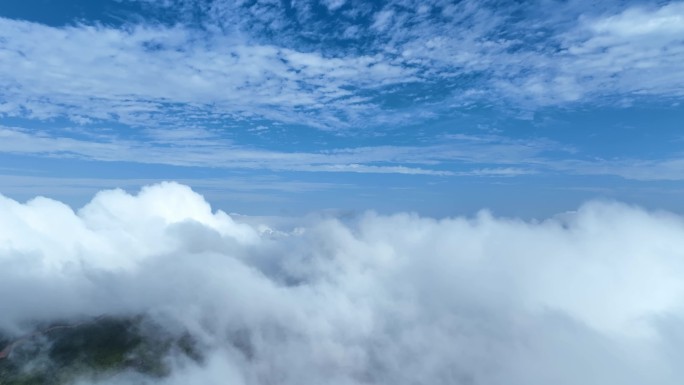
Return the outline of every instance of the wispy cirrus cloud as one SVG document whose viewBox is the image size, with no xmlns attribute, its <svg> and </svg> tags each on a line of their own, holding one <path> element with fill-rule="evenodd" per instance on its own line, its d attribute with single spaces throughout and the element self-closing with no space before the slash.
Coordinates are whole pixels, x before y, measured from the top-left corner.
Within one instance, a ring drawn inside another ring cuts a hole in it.
<svg viewBox="0 0 684 385">
<path fill-rule="evenodd" d="M 641 181 L 684 181 L 684 157 L 679 154 L 657 158 L 644 159 L 634 158 L 599 159 L 589 160 L 567 160 L 557 163 L 556 167 L 560 170 L 586 175 L 609 175 L 618 176 L 625 179 Z"/>
<path fill-rule="evenodd" d="M 477 144 L 464 142 L 459 146 L 432 146 L 428 147 L 388 146 L 344 148 L 311 152 L 287 152 L 261 149 L 237 145 L 225 140 L 199 140 L 193 137 L 183 141 L 181 136 L 174 136 L 172 146 L 168 146 L 169 137 L 164 136 L 160 140 L 153 135 L 135 139 L 130 138 L 122 139 L 115 135 L 94 140 L 56 135 L 40 131 L 0 126 L 0 153 L 60 158 L 75 158 L 98 161 L 111 161 L 216 168 L 287 170 L 292 171 L 308 171 L 442 175 L 449 175 L 453 173 L 433 167 L 448 162 L 473 162 L 484 155 L 477 150 L 488 150 Z M 519 156 L 527 150 L 523 145 L 507 144 L 500 147 L 509 149 L 510 154 L 499 154 L 499 159 L 492 162 L 512 162 L 506 156 Z"/>
<path fill-rule="evenodd" d="M 90 119 L 113 120 L 135 125 L 152 125 L 167 120 L 176 124 L 191 121 L 262 119 L 329 129 L 356 128 L 372 125 L 401 124 L 406 120 L 397 107 L 417 120 L 428 119 L 434 111 L 446 111 L 464 103 L 499 103 L 526 108 L 642 97 L 681 97 L 684 87 L 684 75 L 680 67 L 684 54 L 679 21 L 684 17 L 684 3 L 674 2 L 658 6 L 630 5 L 596 13 L 573 1 L 561 7 L 567 18 L 550 17 L 554 4 L 492 6 L 487 2 L 431 2 L 393 1 L 371 5 L 348 1 L 320 5 L 309 2 L 295 3 L 289 11 L 281 4 L 258 2 L 249 5 L 224 1 L 200 2 L 165 2 L 179 9 L 193 8 L 200 16 L 199 24 L 181 18 L 175 25 L 160 24 L 152 20 L 119 26 L 82 25 L 55 27 L 24 21 L 0 19 L 0 83 L 3 89 L 0 110 L 6 116 L 26 116 L 39 119 L 68 116 L 75 122 L 87 123 Z"/>
<path fill-rule="evenodd" d="M 658 158 L 622 158 L 606 159 L 586 156 L 571 147 L 546 139 L 512 139 L 495 134 L 475 135 L 456 134 L 443 136 L 436 142 L 417 145 L 387 145 L 321 148 L 314 151 L 290 151 L 269 149 L 243 145 L 223 138 L 211 131 L 202 129 L 168 130 L 147 129 L 134 136 L 102 133 L 94 136 L 64 127 L 59 135 L 49 131 L 14 127 L 0 126 L 0 154 L 27 155 L 42 158 L 79 159 L 88 161 L 133 163 L 217 169 L 286 171 L 341 173 L 425 175 L 436 176 L 489 177 L 513 177 L 537 174 L 592 175 L 615 176 L 629 180 L 652 181 L 684 181 L 684 162 L 679 154 L 664 154 Z"/>
<path fill-rule="evenodd" d="M 350 87 L 372 88 L 405 81 L 411 76 L 411 70 L 384 63 L 376 57 L 368 56 L 327 58 L 317 53 L 300 52 L 270 45 L 250 45 L 236 37 L 208 36 L 182 27 L 134 26 L 118 29 L 108 27 L 79 25 L 61 28 L 50 27 L 30 22 L 0 19 L 2 25 L 0 79 L 3 85 L 2 111 L 7 115 L 25 115 L 38 119 L 66 115 L 72 117 L 122 121 L 126 123 L 146 123 L 148 118 L 162 119 L 177 112 L 184 118 L 202 117 L 239 119 L 249 117 L 267 118 L 278 121 L 323 126 L 330 122 L 323 118 L 318 121 L 308 116 L 307 112 L 329 105 L 335 113 L 348 108 L 351 114 L 362 99 L 351 97 Z M 174 109 L 174 105 L 182 105 L 182 113 Z"/>
<path fill-rule="evenodd" d="M 676 100 L 684 96 L 684 70 L 680 64 L 684 59 L 684 42 L 681 38 L 684 32 L 684 2 L 673 2 L 662 6 L 646 5 L 635 5 L 615 14 L 604 14 L 599 16 L 579 15 L 576 25 L 554 37 L 559 45 L 559 50 L 548 57 L 551 61 L 541 60 L 538 75 L 520 78 L 515 84 L 524 86 L 519 91 L 530 93 L 533 97 L 546 98 L 547 103 L 554 104 L 560 100 L 577 101 L 612 99 L 619 103 L 632 101 L 644 96 L 659 97 Z"/>
<path fill-rule="evenodd" d="M 538 175 L 610 175 L 636 181 L 682 180 L 680 156 L 670 149 L 659 154 L 608 154 L 585 152 L 580 141 L 567 146 L 550 131 L 520 129 L 514 124 L 486 132 L 448 119 L 482 107 L 503 122 L 511 111 L 526 113 L 549 107 L 628 105 L 642 99 L 675 104 L 684 90 L 682 23 L 684 2 L 650 4 L 610 2 L 591 9 L 579 1 L 496 5 L 485 1 L 439 2 L 392 1 L 371 3 L 351 1 L 335 2 L 268 3 L 169 1 L 160 4 L 178 18 L 164 23 L 153 12 L 117 25 L 86 22 L 54 26 L 29 21 L 0 19 L 0 155 L 102 162 L 190 167 L 209 173 L 216 170 L 323 173 L 388 174 L 496 178 Z M 149 6 L 159 11 L 160 2 Z"/>
</svg>

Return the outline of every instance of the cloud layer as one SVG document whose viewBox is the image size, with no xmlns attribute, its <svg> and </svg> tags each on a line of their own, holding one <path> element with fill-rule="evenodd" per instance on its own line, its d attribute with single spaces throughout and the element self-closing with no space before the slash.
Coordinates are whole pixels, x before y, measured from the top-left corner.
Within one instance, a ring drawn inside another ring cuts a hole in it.
<svg viewBox="0 0 684 385">
<path fill-rule="evenodd" d="M 680 38 L 684 4 L 676 1 L 652 7 L 637 3 L 608 2 L 591 9 L 582 2 L 533 2 L 523 5 L 473 1 L 458 2 L 394 0 L 371 5 L 355 1 L 276 3 L 265 1 L 250 3 L 217 0 L 206 2 L 180 0 L 160 3 L 167 12 L 152 11 L 143 18 L 119 26 L 85 25 L 49 26 L 33 22 L 0 18 L 0 80 L 1 84 L 0 113 L 37 118 L 66 117 L 79 123 L 105 119 L 139 126 L 161 121 L 177 125 L 189 121 L 260 119 L 336 130 L 403 123 L 408 116 L 421 121 L 471 103 L 529 109 L 578 103 L 622 104 L 644 97 L 675 99 L 684 95 L 683 46 Z M 172 14 L 174 22 L 161 23 L 156 14 Z M 193 14 L 198 20 L 186 19 Z"/>
<path fill-rule="evenodd" d="M 69 19 L 60 24 L 0 17 L 0 154 L 8 164 L 48 163 L 54 158 L 80 161 L 80 165 L 107 162 L 167 167 L 204 169 L 207 174 L 228 170 L 291 173 L 393 174 L 498 179 L 502 177 L 611 176 L 648 183 L 682 181 L 683 157 L 673 142 L 679 141 L 678 112 L 684 86 L 682 28 L 684 17 L 684 2 L 672 1 L 650 4 L 639 1 L 608 1 L 589 7 L 586 2 L 541 0 L 532 2 L 391 0 L 382 2 L 340 1 L 255 2 L 175 0 L 159 2 L 130 0 L 109 4 L 122 12 L 133 1 L 141 13 L 117 21 Z M 599 141 L 590 133 L 607 127 L 632 144 L 619 151 L 612 138 Z M 637 115 L 671 113 L 672 118 L 635 123 Z M 642 132 L 657 131 L 658 140 L 642 143 Z M 585 110 L 599 112 L 591 122 L 580 121 Z M 23 174 L 35 171 L 19 166 Z"/>
<path fill-rule="evenodd" d="M 0 196 L 0 309 L 0 330 L 20 334 L 28 322 L 111 314 L 148 314 L 170 325 L 182 325 L 201 341 L 208 358 L 202 365 L 182 364 L 161 383 L 252 384 L 410 384 L 495 384 L 678 383 L 681 378 L 682 295 L 684 288 L 684 218 L 664 212 L 652 212 L 616 203 L 596 202 L 541 222 L 494 217 L 484 211 L 472 218 L 457 217 L 439 220 L 407 214 L 384 216 L 368 213 L 355 217 L 243 218 L 212 211 L 207 201 L 187 187 L 172 182 L 148 186 L 134 196 L 120 190 L 102 191 L 78 212 L 59 202 L 40 197 L 23 204 Z M 129 374 L 108 379 L 107 383 L 129 383 Z"/>
</svg>

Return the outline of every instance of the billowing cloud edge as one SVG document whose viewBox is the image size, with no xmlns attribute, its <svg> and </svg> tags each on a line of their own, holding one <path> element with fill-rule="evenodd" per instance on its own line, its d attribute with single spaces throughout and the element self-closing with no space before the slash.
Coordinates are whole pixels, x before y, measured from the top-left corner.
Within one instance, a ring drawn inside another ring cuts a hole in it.
<svg viewBox="0 0 684 385">
<path fill-rule="evenodd" d="M 573 211 L 538 222 L 496 217 L 484 210 L 474 217 L 428 218 L 406 213 L 385 216 L 369 212 L 350 218 L 318 216 L 284 220 L 244 220 L 213 209 L 205 199 L 186 186 L 171 182 L 147 186 L 135 195 L 121 190 L 103 190 L 78 211 L 60 202 L 39 197 L 24 203 L 0 196 L 0 302 L 0 330 L 17 336 L 26 332 L 27 322 L 112 315 L 145 314 L 168 326 L 190 331 L 201 343 L 207 358 L 203 363 L 178 364 L 168 378 L 137 380 L 170 384 L 193 382 L 253 384 L 280 383 L 445 383 L 576 384 L 600 381 L 625 384 L 676 383 L 682 374 L 677 363 L 684 352 L 681 348 L 684 236 L 684 221 L 680 216 L 612 202 L 590 202 Z M 102 380 L 106 383 L 130 383 L 133 374 L 124 373 Z"/>
</svg>

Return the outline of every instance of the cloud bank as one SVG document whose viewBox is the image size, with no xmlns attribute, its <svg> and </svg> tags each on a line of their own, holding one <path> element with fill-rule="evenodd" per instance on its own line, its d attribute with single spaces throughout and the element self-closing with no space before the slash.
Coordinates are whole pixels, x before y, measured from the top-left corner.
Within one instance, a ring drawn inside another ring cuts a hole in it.
<svg viewBox="0 0 684 385">
<path fill-rule="evenodd" d="M 681 381 L 684 281 L 684 218 L 664 212 L 651 212 L 618 203 L 594 202 L 541 222 L 495 217 L 485 211 L 472 218 L 459 217 L 437 220 L 404 213 L 385 217 L 370 213 L 349 217 L 313 216 L 298 219 L 241 217 L 213 211 L 204 198 L 181 184 L 164 183 L 145 187 L 135 196 L 118 189 L 99 192 L 88 204 L 76 211 L 60 202 L 40 197 L 23 204 L 0 195 L 0 330 L 18 335 L 26 331 L 27 323 L 102 315 L 147 314 L 168 325 L 179 325 L 199 339 L 208 358 L 200 364 L 179 364 L 169 377 L 153 381 L 165 384 L 416 384 L 577 384 L 600 383 L 633 384 L 675 384 Z M 104 383 L 131 383 L 133 374 L 121 374 L 108 379 Z"/>
</svg>

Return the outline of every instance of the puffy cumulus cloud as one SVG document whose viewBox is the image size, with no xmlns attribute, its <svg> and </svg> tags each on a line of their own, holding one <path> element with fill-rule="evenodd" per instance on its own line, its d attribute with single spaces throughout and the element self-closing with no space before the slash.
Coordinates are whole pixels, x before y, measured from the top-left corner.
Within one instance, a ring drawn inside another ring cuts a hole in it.
<svg viewBox="0 0 684 385">
<path fill-rule="evenodd" d="M 169 325 L 180 325 L 199 340 L 207 358 L 199 364 L 176 360 L 170 377 L 152 380 L 127 373 L 108 378 L 103 383 L 224 384 L 410 384 L 495 384 L 678 383 L 684 374 L 680 368 L 684 279 L 684 220 L 678 216 L 615 203 L 589 203 L 576 210 L 540 222 L 495 217 L 485 211 L 472 218 L 459 217 L 439 220 L 408 214 L 385 216 L 368 213 L 351 218 L 315 217 L 292 219 L 233 218 L 222 212 L 213 212 L 207 201 L 184 185 L 167 183 L 145 187 L 135 196 L 120 190 L 102 191 L 77 212 L 57 201 L 39 197 L 24 204 L 0 197 L 0 329 L 20 335 L 27 322 L 101 315 L 145 314 Z"/>
</svg>

